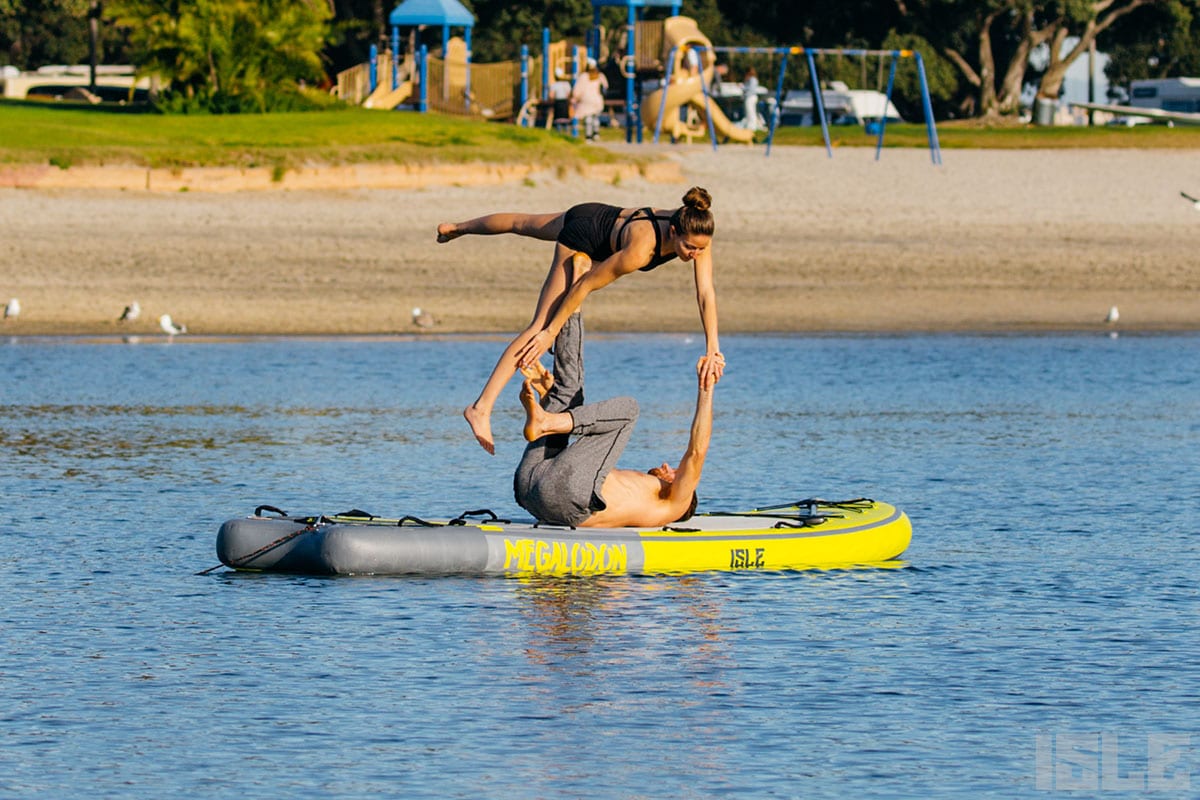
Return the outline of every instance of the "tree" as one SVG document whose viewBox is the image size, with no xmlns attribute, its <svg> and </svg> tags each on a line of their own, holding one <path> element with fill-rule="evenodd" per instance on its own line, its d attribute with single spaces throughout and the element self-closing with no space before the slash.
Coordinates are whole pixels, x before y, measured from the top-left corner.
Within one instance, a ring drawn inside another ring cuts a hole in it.
<svg viewBox="0 0 1200 800">
<path fill-rule="evenodd" d="M 554 39 L 567 38 L 582 43 L 593 25 L 594 18 L 591 0 L 541 0 L 537 2 L 513 2 L 509 0 L 462 0 L 477 17 L 473 41 L 473 58 L 482 62 L 516 59 L 523 43 L 535 51 L 540 47 L 542 28 L 549 28 Z M 684 0 L 680 13 L 696 19 L 700 29 L 716 43 L 728 43 L 724 18 L 717 0 Z M 624 29 L 627 17 L 626 10 L 620 7 L 601 8 L 601 24 L 608 31 L 611 42 L 616 40 L 616 32 Z"/>
<path fill-rule="evenodd" d="M 920 52 L 924 63 L 927 85 L 935 118 L 953 118 L 959 114 L 963 85 L 960 74 L 953 64 L 944 58 L 927 42 L 914 34 L 902 35 L 893 31 L 883 40 L 882 47 L 887 50 L 908 50 Z M 924 109 L 921 102 L 920 83 L 914 59 L 903 59 L 898 63 L 895 79 L 893 100 L 904 117 L 909 120 L 924 120 Z"/>
<path fill-rule="evenodd" d="M 991 116 L 1016 111 L 1023 82 L 1025 65 L 1034 44 L 1025 37 L 1007 29 L 1005 22 L 1018 22 L 1012 6 L 1021 0 L 988 0 L 976 3 L 966 0 L 896 0 L 896 6 L 903 18 L 906 28 L 930 43 L 939 54 L 957 68 L 963 80 L 973 91 L 959 103 L 961 112 L 971 115 L 980 114 Z M 1009 66 L 999 78 L 997 65 L 1006 61 Z"/>
<path fill-rule="evenodd" d="M 933 44 L 943 56 L 953 63 L 976 92 L 975 113 L 987 117 L 1016 113 L 1029 69 L 1029 59 L 1035 48 L 1045 44 L 1049 49 L 1049 61 L 1042 78 L 1039 96 L 1057 98 L 1067 68 L 1086 51 L 1097 35 L 1111 28 L 1126 15 L 1143 6 L 1162 4 L 1169 0 L 943 0 L 895 0 L 897 8 L 912 29 Z M 1078 37 L 1079 43 L 1064 55 L 1063 43 L 1071 36 Z"/>
<path fill-rule="evenodd" d="M 324 50 L 332 71 L 337 72 L 368 60 L 371 44 L 383 49 L 389 46 L 390 31 L 387 20 L 392 4 L 379 0 L 329 0 L 332 8 L 332 29 L 329 43 Z"/>
<path fill-rule="evenodd" d="M 751 39 L 761 39 L 763 44 L 779 46 L 799 45 L 817 47 L 837 47 L 847 45 L 854 40 L 879 44 L 898 23 L 899 16 L 893 4 L 884 0 L 810 0 L 782 3 L 777 0 L 718 0 L 719 8 L 733 37 L 719 44 L 748 44 Z"/>
<path fill-rule="evenodd" d="M 528 45 L 535 54 L 540 48 L 542 28 L 549 27 L 554 38 L 571 38 L 581 42 L 592 25 L 592 8 L 590 0 L 541 0 L 537 2 L 512 2 L 508 0 L 463 0 L 465 5 L 476 15 L 472 46 L 474 59 L 483 62 L 491 62 L 516 59 L 522 44 Z"/>
<path fill-rule="evenodd" d="M 76 64 L 85 62 L 89 55 L 89 16 L 94 0 L 0 0 L 0 64 L 11 64 L 27 71 L 47 64 Z M 97 32 L 98 59 L 105 61 L 122 61 L 126 58 L 122 45 L 123 40 L 119 33 L 100 27 Z"/>
<path fill-rule="evenodd" d="M 1110 83 L 1110 95 L 1119 87 L 1127 87 L 1132 80 L 1200 74 L 1200 12 L 1200 0 L 1177 0 L 1164 4 L 1145 7 L 1132 13 L 1127 21 L 1099 37 L 1099 47 L 1110 56 L 1105 71 Z M 1129 98 L 1116 97 L 1123 101 Z"/>
<path fill-rule="evenodd" d="M 1058 99 L 1068 67 L 1094 44 L 1097 36 L 1111 28 L 1120 20 L 1139 8 L 1164 4 L 1162 0 L 1099 0 L 1092 2 L 1077 1 L 1050 4 L 1041 29 L 1049 46 L 1049 60 L 1039 86 L 1038 98 Z M 1065 41 L 1072 36 L 1077 37 L 1077 42 L 1068 52 L 1063 53 Z"/>
<path fill-rule="evenodd" d="M 299 93 L 299 81 L 320 80 L 323 76 L 320 54 L 328 35 L 329 6 L 325 0 L 110 0 L 108 13 L 117 25 L 129 28 L 135 63 L 140 73 L 155 75 L 165 81 L 165 104 L 182 110 L 239 111 L 267 111 L 295 106 Z"/>
</svg>

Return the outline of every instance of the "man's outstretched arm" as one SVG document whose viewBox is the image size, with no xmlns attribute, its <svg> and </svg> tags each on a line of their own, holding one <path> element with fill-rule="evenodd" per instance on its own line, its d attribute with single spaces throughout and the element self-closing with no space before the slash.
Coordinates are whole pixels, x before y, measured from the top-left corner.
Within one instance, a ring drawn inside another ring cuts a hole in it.
<svg viewBox="0 0 1200 800">
<path fill-rule="evenodd" d="M 704 370 L 704 358 L 697 363 L 697 376 L 698 384 L 696 408 L 691 428 L 689 443 L 677 469 L 670 493 L 672 504 L 679 502 L 686 508 L 698 486 L 709 446 L 711 441 L 713 409 L 713 390 L 716 381 L 711 372 Z"/>
</svg>

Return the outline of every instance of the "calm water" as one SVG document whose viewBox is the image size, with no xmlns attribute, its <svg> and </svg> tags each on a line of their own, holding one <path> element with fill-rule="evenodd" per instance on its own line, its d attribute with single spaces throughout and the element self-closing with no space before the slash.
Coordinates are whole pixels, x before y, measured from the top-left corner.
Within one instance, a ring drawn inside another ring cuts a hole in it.
<svg viewBox="0 0 1200 800">
<path fill-rule="evenodd" d="M 0 341 L 0 586 L 0 797 L 652 797 L 1041 796 L 1078 787 L 1087 794 L 1193 796 L 1200 788 L 1200 602 L 1194 565 L 1200 554 L 1200 336 L 725 338 L 729 372 L 718 389 L 716 431 L 702 488 L 702 509 L 731 509 L 810 497 L 876 496 L 908 511 L 915 533 L 903 569 L 570 580 L 308 578 L 195 572 L 211 565 L 218 524 L 267 502 L 300 514 L 363 508 L 378 514 L 439 516 L 482 507 L 514 515 L 510 475 L 521 448 L 515 382 L 495 420 L 499 454 L 491 459 L 473 443 L 460 416 L 503 345 L 499 340 L 144 340 L 138 343 L 45 339 Z M 694 403 L 692 368 L 701 343 L 667 336 L 594 338 L 588 344 L 589 397 L 634 393 L 643 415 L 621 465 L 644 468 L 681 455 Z"/>
</svg>

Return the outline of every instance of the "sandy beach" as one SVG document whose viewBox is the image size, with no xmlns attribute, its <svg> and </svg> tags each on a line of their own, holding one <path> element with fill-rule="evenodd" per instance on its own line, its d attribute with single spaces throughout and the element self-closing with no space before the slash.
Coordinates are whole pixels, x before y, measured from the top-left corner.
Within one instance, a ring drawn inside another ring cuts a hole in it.
<svg viewBox="0 0 1200 800">
<path fill-rule="evenodd" d="M 1101 330 L 1110 305 L 1120 307 L 1120 330 L 1200 330 L 1200 213 L 1179 192 L 1200 196 L 1200 158 L 1185 150 L 946 151 L 938 167 L 924 150 L 887 150 L 879 162 L 869 148 L 838 148 L 831 160 L 821 148 L 723 148 L 658 146 L 679 168 L 677 181 L 624 176 L 617 180 L 537 172 L 486 185 L 445 184 L 406 189 L 369 188 L 349 178 L 340 189 L 296 190 L 283 185 L 259 190 L 198 192 L 64 188 L 0 188 L 0 303 L 18 296 L 22 314 L 0 324 L 5 335 L 155 333 L 159 314 L 168 313 L 197 334 L 356 334 L 516 332 L 528 320 L 553 247 L 517 237 L 469 237 L 439 246 L 434 240 L 435 224 L 499 210 L 554 211 L 586 200 L 672 207 L 693 183 L 711 190 L 717 223 L 714 254 L 722 331 L 982 331 Z M 675 261 L 652 273 L 629 276 L 588 299 L 586 310 L 592 330 L 699 331 L 690 267 Z M 117 323 L 122 308 L 136 298 L 144 312 L 135 323 Z M 427 330 L 413 326 L 412 308 L 428 309 L 438 324 Z"/>
</svg>

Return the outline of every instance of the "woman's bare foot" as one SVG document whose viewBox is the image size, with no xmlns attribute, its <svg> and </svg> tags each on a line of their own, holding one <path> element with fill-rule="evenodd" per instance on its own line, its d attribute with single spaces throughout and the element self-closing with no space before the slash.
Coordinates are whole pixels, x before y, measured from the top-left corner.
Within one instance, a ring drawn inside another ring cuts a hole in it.
<svg viewBox="0 0 1200 800">
<path fill-rule="evenodd" d="M 520 394 L 520 399 L 526 413 L 526 420 L 523 430 L 524 438 L 531 443 L 546 434 L 545 425 L 547 415 L 540 404 L 538 395 L 530 379 L 526 378 L 523 382 Z"/>
<path fill-rule="evenodd" d="M 490 454 L 495 455 L 495 449 L 490 426 L 490 414 L 483 412 L 474 405 L 470 405 L 464 410 L 463 415 L 470 426 L 479 444 Z"/>
<path fill-rule="evenodd" d="M 455 223 L 442 223 L 437 226 L 437 243 L 446 243 L 462 235 L 462 232 L 458 231 Z"/>
<path fill-rule="evenodd" d="M 554 384 L 554 378 L 551 372 L 546 369 L 540 361 L 535 361 L 529 366 L 521 369 L 522 374 L 530 381 L 536 391 L 544 398 L 550 391 Z"/>
</svg>

